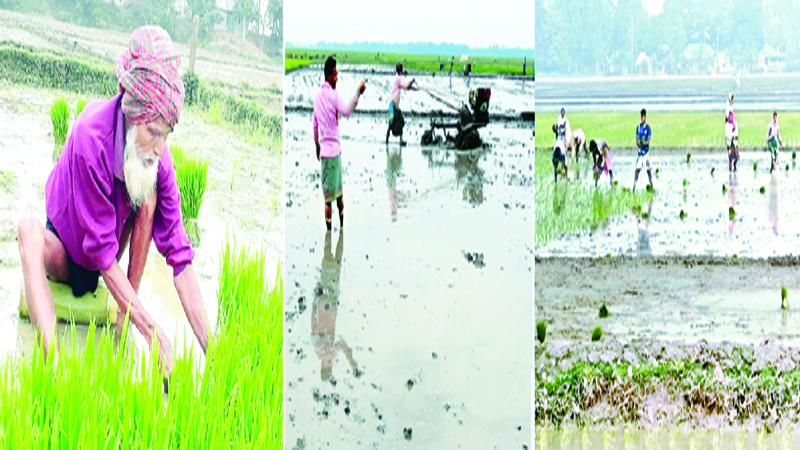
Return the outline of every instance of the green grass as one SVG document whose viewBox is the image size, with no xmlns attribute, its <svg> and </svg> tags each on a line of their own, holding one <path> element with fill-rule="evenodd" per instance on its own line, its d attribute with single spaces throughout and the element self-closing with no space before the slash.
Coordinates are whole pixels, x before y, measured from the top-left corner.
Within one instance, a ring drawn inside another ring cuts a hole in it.
<svg viewBox="0 0 800 450">
<path fill-rule="evenodd" d="M 54 144 L 54 160 L 60 156 L 66 141 L 69 125 L 69 119 L 70 111 L 68 101 L 63 97 L 59 97 L 54 102 L 50 109 L 50 115 L 53 128 Z"/>
<path fill-rule="evenodd" d="M 612 190 L 602 180 L 598 188 L 590 187 L 581 182 L 566 182 L 560 176 L 558 184 L 553 183 L 553 169 L 550 151 L 537 150 L 535 156 L 535 241 L 537 246 L 542 245 L 555 238 L 571 233 L 578 233 L 598 228 L 612 217 L 630 213 L 635 209 L 641 212 L 641 205 L 651 201 L 656 193 L 640 191 L 633 195 L 629 189 L 616 187 Z M 576 169 L 574 161 L 569 171 Z M 582 160 L 581 169 L 587 164 Z"/>
<path fill-rule="evenodd" d="M 228 448 L 255 448 L 280 449 L 282 444 L 283 389 L 282 354 L 282 280 L 279 272 L 273 289 L 269 290 L 264 269 L 264 253 L 249 254 L 227 243 L 222 253 L 219 292 L 220 314 L 218 335 L 212 337 L 202 370 L 196 369 L 192 348 L 184 349 L 174 364 L 168 395 L 164 395 L 157 348 L 151 349 L 149 356 L 138 358 L 127 344 L 115 349 L 113 331 L 107 328 L 102 331 L 97 346 L 90 344 L 82 349 L 77 349 L 74 326 L 70 336 L 63 336 L 61 350 L 56 366 L 42 357 L 40 346 L 36 344 L 32 360 L 7 359 L 0 374 L 0 448 L 190 448 L 205 449 Z M 86 342 L 95 342 L 95 328 L 92 324 Z M 121 342 L 129 342 L 127 325 Z"/>
<path fill-rule="evenodd" d="M 184 227 L 193 246 L 199 243 L 200 233 L 197 221 L 207 187 L 207 176 L 209 161 L 188 156 L 181 148 L 173 145 L 169 148 L 173 158 L 176 177 L 181 199 L 181 210 Z"/>
<path fill-rule="evenodd" d="M 607 402 L 615 407 L 616 418 L 605 418 L 625 422 L 636 422 L 640 420 L 640 408 L 646 407 L 646 398 L 650 393 L 663 391 L 687 414 L 695 415 L 704 412 L 716 414 L 733 412 L 733 423 L 742 423 L 751 418 L 768 418 L 774 413 L 790 416 L 795 407 L 795 394 L 800 388 L 800 367 L 787 372 L 777 372 L 772 368 L 766 368 L 756 373 L 747 362 L 722 369 L 726 381 L 715 379 L 715 364 L 683 360 L 663 362 L 655 365 L 647 363 L 631 364 L 620 362 L 615 364 L 582 362 L 548 377 L 536 376 L 534 380 L 535 399 L 535 419 L 537 424 L 550 423 L 559 426 L 565 420 L 575 421 L 578 425 L 586 424 L 588 417 L 576 410 Z"/>
<path fill-rule="evenodd" d="M 651 149 L 658 155 L 658 149 L 705 150 L 725 151 L 724 126 L 723 112 L 653 112 L 648 113 L 647 121 L 652 128 Z M 605 139 L 613 151 L 622 149 L 631 150 L 635 149 L 635 130 L 640 121 L 639 113 L 617 112 L 593 112 L 571 111 L 567 116 L 573 130 L 583 128 L 588 140 L 595 139 Z M 736 119 L 740 127 L 739 141 L 740 149 L 766 149 L 765 139 L 767 126 L 771 120 L 771 112 L 746 112 L 736 112 Z M 779 112 L 779 117 L 784 145 L 782 151 L 800 145 L 800 112 Z M 544 133 L 537 142 L 536 148 L 552 149 L 554 138 L 552 133 Z M 551 124 L 555 122 L 556 114 L 546 115 L 544 129 L 549 130 Z"/>
<path fill-rule="evenodd" d="M 323 64 L 328 55 L 335 55 L 339 63 L 358 65 L 383 65 L 392 67 L 398 62 L 405 61 L 403 66 L 407 69 L 440 73 L 440 63 L 445 63 L 445 68 L 441 73 L 450 73 L 451 56 L 455 56 L 453 67 L 453 72 L 463 71 L 464 63 L 459 61 L 461 55 L 428 55 L 385 53 L 361 52 L 330 50 L 298 49 L 287 49 L 285 59 L 285 70 L 290 70 L 313 63 L 318 64 Z M 470 57 L 473 72 L 478 73 L 502 75 L 522 75 L 524 58 L 479 57 Z M 534 76 L 535 72 L 534 61 L 532 57 L 527 60 L 526 76 Z"/>
</svg>

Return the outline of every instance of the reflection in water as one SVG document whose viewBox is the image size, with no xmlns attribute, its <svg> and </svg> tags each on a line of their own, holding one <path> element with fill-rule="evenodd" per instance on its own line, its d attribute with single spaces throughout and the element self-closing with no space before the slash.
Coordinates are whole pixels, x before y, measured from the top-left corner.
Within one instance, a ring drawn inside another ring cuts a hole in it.
<svg viewBox="0 0 800 450">
<path fill-rule="evenodd" d="M 357 366 L 350 348 L 340 337 L 337 342 L 335 330 L 338 307 L 339 287 L 343 249 L 343 231 L 340 232 L 334 256 L 332 252 L 331 234 L 329 230 L 325 236 L 325 244 L 321 266 L 320 280 L 315 293 L 311 317 L 311 328 L 316 352 L 321 364 L 320 372 L 322 381 L 327 381 L 332 374 L 333 364 L 338 352 L 342 350 L 355 373 Z"/>
<path fill-rule="evenodd" d="M 484 175 L 484 170 L 478 166 L 484 152 L 473 152 L 462 154 L 454 151 L 446 150 L 447 151 L 437 152 L 432 151 L 428 153 L 428 164 L 429 168 L 438 168 L 452 165 L 456 171 L 456 186 L 461 187 L 463 184 L 462 195 L 462 200 L 474 205 L 481 205 L 484 201 L 483 189 Z M 451 162 L 450 155 L 455 154 L 455 161 Z M 438 154 L 442 156 L 437 158 Z"/>
<path fill-rule="evenodd" d="M 456 155 L 455 165 L 457 176 L 456 180 L 458 185 L 464 184 L 462 199 L 473 205 L 478 205 L 482 204 L 484 200 L 483 191 L 483 185 L 484 171 L 479 166 L 480 155 Z"/>
<path fill-rule="evenodd" d="M 778 200 L 779 192 L 778 175 L 779 171 L 775 170 L 771 176 L 769 206 L 769 216 L 771 225 L 775 236 L 778 236 Z"/>
<path fill-rule="evenodd" d="M 652 220 L 652 213 L 654 198 L 651 197 L 648 205 L 647 218 L 638 218 L 638 233 L 637 250 L 639 256 L 645 255 L 652 256 L 652 251 L 650 245 L 650 241 L 649 226 Z"/>
<path fill-rule="evenodd" d="M 402 148 L 396 151 L 392 151 L 387 146 L 386 153 L 386 177 L 391 213 L 392 222 L 397 222 L 398 204 L 403 202 L 403 195 L 397 191 L 397 180 L 400 170 L 402 167 Z"/>
<path fill-rule="evenodd" d="M 729 181 L 728 200 L 729 208 L 733 208 L 735 211 L 738 197 L 738 185 L 737 176 L 735 172 L 729 174 Z M 729 221 L 729 233 L 730 237 L 735 237 L 734 228 L 736 221 L 735 217 Z"/>
</svg>

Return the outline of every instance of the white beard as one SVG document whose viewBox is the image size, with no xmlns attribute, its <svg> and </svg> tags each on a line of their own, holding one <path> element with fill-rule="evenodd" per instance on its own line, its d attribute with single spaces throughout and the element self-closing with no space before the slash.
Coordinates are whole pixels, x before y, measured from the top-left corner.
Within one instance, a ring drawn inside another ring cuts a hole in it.
<svg viewBox="0 0 800 450">
<path fill-rule="evenodd" d="M 135 143 L 137 131 L 137 126 L 133 126 L 127 133 L 124 155 L 124 164 L 123 169 L 126 187 L 131 201 L 131 205 L 136 209 L 148 198 L 152 195 L 156 187 L 158 171 L 158 159 L 153 160 L 148 166 L 148 160 L 140 156 Z"/>
</svg>

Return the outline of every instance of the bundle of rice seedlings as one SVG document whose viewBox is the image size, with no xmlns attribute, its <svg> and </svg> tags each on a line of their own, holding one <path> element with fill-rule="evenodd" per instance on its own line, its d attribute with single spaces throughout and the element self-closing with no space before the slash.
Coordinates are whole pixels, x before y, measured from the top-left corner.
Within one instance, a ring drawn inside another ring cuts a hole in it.
<svg viewBox="0 0 800 450">
<path fill-rule="evenodd" d="M 54 147 L 53 159 L 56 160 L 60 155 L 67 139 L 69 124 L 69 106 L 66 99 L 63 97 L 59 97 L 54 102 L 50 110 L 50 114 L 53 127 Z"/>
</svg>

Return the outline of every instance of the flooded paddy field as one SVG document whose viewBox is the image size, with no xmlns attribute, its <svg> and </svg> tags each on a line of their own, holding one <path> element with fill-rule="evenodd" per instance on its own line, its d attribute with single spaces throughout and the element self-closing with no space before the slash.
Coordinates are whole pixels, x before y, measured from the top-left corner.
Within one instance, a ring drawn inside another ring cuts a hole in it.
<svg viewBox="0 0 800 450">
<path fill-rule="evenodd" d="M 492 92 L 489 109 L 489 113 L 517 120 L 523 111 L 533 111 L 534 82 L 529 80 L 494 77 L 465 77 L 454 73 L 452 77 L 448 75 L 434 76 L 419 74 L 408 74 L 407 79 L 415 78 L 421 89 L 430 89 L 456 105 L 468 102 L 470 90 L 482 87 L 491 88 Z M 348 71 L 346 66 L 341 66 L 339 77 L 339 85 L 354 86 L 350 88 L 337 87 L 342 97 L 349 100 L 352 96 L 359 81 L 364 78 L 368 78 L 368 87 L 361 99 L 356 113 L 362 112 L 387 114 L 391 90 L 395 75 L 393 71 L 385 67 L 376 67 L 374 73 L 360 65 L 357 71 Z M 323 68 L 311 67 L 288 73 L 285 80 L 287 96 L 286 101 L 286 109 L 313 109 L 313 100 L 323 81 Z M 450 112 L 447 107 L 422 90 L 419 91 L 403 91 L 400 105 L 404 115 L 423 114 L 438 110 Z"/>
<path fill-rule="evenodd" d="M 561 236 L 537 247 L 537 254 L 543 256 L 586 256 L 603 257 L 607 255 L 650 256 L 679 255 L 701 255 L 737 257 L 765 257 L 797 255 L 800 251 L 800 209 L 795 207 L 795 200 L 800 194 L 800 170 L 788 151 L 782 151 L 777 170 L 769 174 L 769 155 L 765 152 L 741 152 L 737 173 L 729 174 L 726 154 L 720 152 L 699 154 L 691 149 L 652 155 L 656 194 L 650 203 L 642 204 L 642 214 L 634 212 L 610 218 L 595 229 Z M 614 179 L 623 187 L 632 188 L 635 169 L 635 157 L 616 154 L 614 158 Z M 594 181 L 588 168 L 573 175 L 577 179 L 569 183 L 582 183 L 593 190 Z M 636 188 L 643 191 L 647 184 L 647 173 L 642 170 Z M 598 189 L 603 192 L 609 191 L 608 181 L 605 177 Z M 566 206 L 570 203 L 568 192 L 563 199 Z M 686 162 L 686 153 L 693 153 L 690 162 Z M 730 207 L 735 212 L 734 218 L 730 219 Z"/>
<path fill-rule="evenodd" d="M 268 274 L 274 274 L 283 251 L 282 205 L 280 201 L 282 178 L 280 151 L 250 143 L 243 137 L 225 128 L 207 124 L 202 113 L 189 108 L 184 110 L 180 122 L 167 143 L 179 145 L 193 156 L 209 159 L 208 186 L 198 220 L 201 239 L 192 265 L 198 276 L 211 327 L 216 325 L 219 257 L 227 235 L 235 236 L 238 243 L 254 248 L 263 248 L 267 254 Z M 22 217 L 32 215 L 45 222 L 44 185 L 52 168 L 53 136 L 48 109 L 56 96 L 65 95 L 73 105 L 78 95 L 43 89 L 28 88 L 0 81 L 0 120 L 7 124 L 0 136 L 0 150 L 4 156 L 0 164 L 0 298 L 0 357 L 12 355 L 31 356 L 34 340 L 33 326 L 27 320 L 21 321 L 18 316 L 18 304 L 23 283 L 17 243 L 17 224 Z M 172 279 L 172 270 L 152 245 L 139 295 L 146 309 L 163 328 L 168 337 L 178 339 L 172 343 L 175 349 L 182 348 L 183 339 L 197 344 L 177 296 Z M 137 348 L 147 348 L 144 339 L 136 333 Z M 120 261 L 123 269 L 127 266 L 127 252 Z M 67 328 L 60 326 L 59 333 Z"/>
<path fill-rule="evenodd" d="M 532 166 L 527 153 L 533 146 L 528 123 L 492 123 L 480 133 L 487 147 L 463 156 L 445 147 L 422 148 L 417 144 L 428 121 L 410 118 L 406 123 L 407 147 L 399 148 L 396 138 L 385 145 L 385 114 L 360 114 L 341 121 L 345 227 L 340 229 L 335 211 L 333 231 L 326 234 L 319 165 L 315 157 L 310 112 L 288 112 L 285 123 L 286 197 L 285 386 L 286 448 L 520 448 L 532 445 L 530 378 L 532 348 L 531 301 Z M 340 93 L 353 92 L 359 78 L 340 74 Z M 316 75 L 303 96 L 310 95 L 318 86 Z M 287 81 L 290 91 L 299 78 L 296 71 Z M 382 110 L 384 101 L 366 99 L 359 107 L 372 101 Z M 404 103 L 421 94 L 403 93 Z"/>
</svg>

